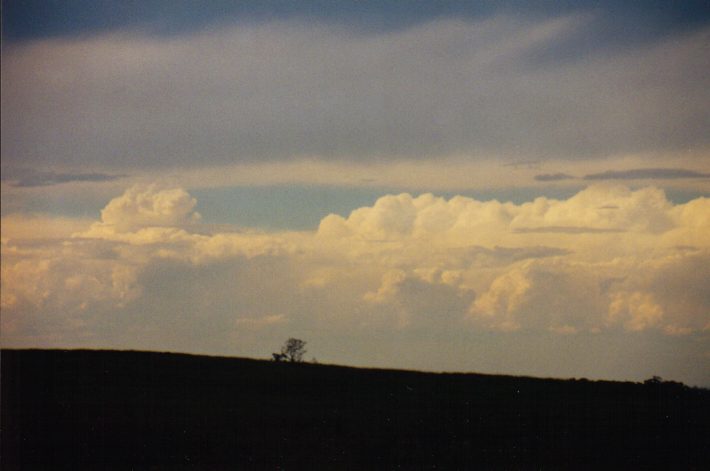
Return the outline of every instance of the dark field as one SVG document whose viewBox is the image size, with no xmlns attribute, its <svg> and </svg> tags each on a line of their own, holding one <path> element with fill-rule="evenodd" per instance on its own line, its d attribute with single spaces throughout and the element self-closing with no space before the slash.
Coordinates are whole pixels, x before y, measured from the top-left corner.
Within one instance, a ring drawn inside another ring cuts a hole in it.
<svg viewBox="0 0 710 471">
<path fill-rule="evenodd" d="M 359 369 L 331 366 L 142 352 L 2 350 L 2 386 L 2 470 L 83 469 L 203 469 L 207 470 L 260 469 L 624 469 L 708 469 L 710 458 L 710 391 L 669 383 L 646 384 L 560 380 L 468 374 L 435 374 L 404 371 Z"/>
</svg>

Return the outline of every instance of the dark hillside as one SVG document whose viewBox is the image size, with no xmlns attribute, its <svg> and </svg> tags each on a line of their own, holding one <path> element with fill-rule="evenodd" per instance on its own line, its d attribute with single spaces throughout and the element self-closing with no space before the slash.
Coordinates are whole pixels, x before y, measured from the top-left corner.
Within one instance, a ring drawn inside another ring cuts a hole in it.
<svg viewBox="0 0 710 471">
<path fill-rule="evenodd" d="M 314 365 L 145 352 L 2 350 L 1 366 L 2 378 L 2 469 L 317 469 L 704 469 L 710 461 L 710 391 L 685 387 L 676 383 L 639 384 L 612 382 L 569 381 L 468 374 L 438 374 Z"/>
</svg>

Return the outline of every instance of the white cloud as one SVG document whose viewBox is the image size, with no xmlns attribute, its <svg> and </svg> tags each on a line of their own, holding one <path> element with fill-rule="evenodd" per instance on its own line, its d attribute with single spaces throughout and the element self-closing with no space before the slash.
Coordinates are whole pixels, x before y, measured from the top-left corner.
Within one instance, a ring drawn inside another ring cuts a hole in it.
<svg viewBox="0 0 710 471">
<path fill-rule="evenodd" d="M 555 332 L 568 333 L 581 330 L 594 331 L 602 327 L 602 318 L 607 302 L 607 297 L 602 289 L 603 271 L 592 265 L 582 264 L 564 260 L 559 257 L 551 260 L 527 260 L 514 266 L 495 279 L 488 289 L 472 304 L 470 312 L 473 321 L 494 329 L 507 330 L 532 329 L 548 329 Z"/>
<path fill-rule="evenodd" d="M 2 237 L 8 239 L 19 239 L 23 240 L 34 239 L 41 239 L 49 237 L 65 238 L 74 233 L 86 230 L 94 221 L 91 219 L 61 217 L 42 215 L 26 215 L 15 213 L 2 217 L 0 225 L 2 228 Z"/>
<path fill-rule="evenodd" d="M 224 348 L 232 342 L 255 346 L 257 330 L 269 338 L 324 330 L 340 336 L 350 332 L 448 336 L 489 331 L 508 333 L 536 332 L 564 336 L 657 333 L 680 339 L 710 330 L 710 301 L 705 284 L 710 274 L 710 234 L 708 200 L 702 198 L 674 205 L 656 188 L 633 190 L 617 185 L 594 185 L 565 200 L 541 198 L 523 204 L 406 194 L 382 196 L 373 206 L 356 209 L 347 217 L 325 216 L 317 232 L 211 232 L 195 218 L 195 200 L 181 188 L 133 187 L 107 204 L 99 220 L 86 231 L 67 238 L 67 223 L 47 225 L 46 239 L 21 238 L 23 232 L 3 223 L 2 268 L 2 338 L 10 345 L 150 344 L 152 348 Z M 25 224 L 18 215 L 3 222 Z"/>
<path fill-rule="evenodd" d="M 612 322 L 617 322 L 621 319 L 627 318 L 623 325 L 629 330 L 638 331 L 658 325 L 662 319 L 663 315 L 663 308 L 656 303 L 652 294 L 639 292 L 628 293 L 624 292 L 619 292 L 614 295 L 609 306 L 609 320 Z"/>
<path fill-rule="evenodd" d="M 201 215 L 193 210 L 197 202 L 184 190 L 179 188 L 161 189 L 154 184 L 148 186 L 136 185 L 128 189 L 122 196 L 112 199 L 109 203 L 101 212 L 101 222 L 94 225 L 91 230 L 96 231 L 106 229 L 119 233 L 132 232 L 145 227 L 169 227 L 180 226 L 199 221 Z"/>
<path fill-rule="evenodd" d="M 374 291 L 365 292 L 363 300 L 374 306 L 381 321 L 389 319 L 392 326 L 400 329 L 424 327 L 431 330 L 447 330 L 460 325 L 462 320 L 462 314 L 475 295 L 472 290 L 460 288 L 456 283 L 456 277 L 454 273 L 435 270 L 416 270 L 410 274 L 400 268 L 384 272 L 379 287 Z"/>
</svg>

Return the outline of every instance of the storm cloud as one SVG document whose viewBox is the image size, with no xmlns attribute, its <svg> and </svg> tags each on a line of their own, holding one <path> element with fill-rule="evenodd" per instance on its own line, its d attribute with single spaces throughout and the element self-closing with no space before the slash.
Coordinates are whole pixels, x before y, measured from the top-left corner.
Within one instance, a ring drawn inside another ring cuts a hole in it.
<svg viewBox="0 0 710 471">
<path fill-rule="evenodd" d="M 3 51 L 2 86 L 2 156 L 7 166 L 59 167 L 105 173 L 138 168 L 175 168 L 308 158 L 373 162 L 461 156 L 473 161 L 488 158 L 591 158 L 634 152 L 704 149 L 709 143 L 704 118 L 710 98 L 706 46 L 710 30 L 705 29 L 573 60 L 549 63 L 538 56 L 540 52 L 568 42 L 573 33 L 594 23 L 589 14 L 529 18 L 511 14 L 471 20 L 439 19 L 388 32 L 368 33 L 329 23 L 305 24 L 295 20 L 251 23 L 166 37 L 116 31 L 87 37 L 47 39 L 9 44 Z"/>
</svg>

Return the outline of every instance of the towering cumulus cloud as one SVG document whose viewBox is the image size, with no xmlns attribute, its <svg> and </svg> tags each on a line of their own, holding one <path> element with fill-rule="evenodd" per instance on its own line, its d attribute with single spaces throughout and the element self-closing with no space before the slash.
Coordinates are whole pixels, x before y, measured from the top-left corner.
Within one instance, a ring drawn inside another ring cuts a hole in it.
<svg viewBox="0 0 710 471">
<path fill-rule="evenodd" d="M 211 327 L 217 345 L 256 329 L 369 329 L 454 331 L 546 332 L 558 335 L 655 332 L 668 336 L 706 335 L 710 327 L 710 300 L 704 285 L 710 274 L 710 200 L 701 197 L 684 204 L 672 204 L 660 189 L 648 188 L 633 191 L 623 186 L 592 186 L 565 200 L 541 198 L 521 204 L 482 201 L 460 196 L 446 199 L 432 195 L 387 195 L 347 216 L 325 216 L 316 232 L 215 232 L 200 224 L 193 197 L 181 188 L 133 187 L 107 204 L 98 220 L 70 238 L 40 239 L 4 237 L 2 263 L 3 341 L 9 345 L 98 342 L 128 343 L 127 332 L 138 342 L 196 342 L 192 332 Z M 19 224 L 15 216 L 7 225 Z"/>
<path fill-rule="evenodd" d="M 382 197 L 372 207 L 357 209 L 346 219 L 332 214 L 321 222 L 319 237 L 344 240 L 343 251 L 351 247 L 373 254 L 392 267 L 407 268 L 428 283 L 452 283 L 459 289 L 478 293 L 476 298 L 462 314 L 472 321 L 471 328 L 487 327 L 504 330 L 543 329 L 564 333 L 610 329 L 640 330 L 659 329 L 670 335 L 710 329 L 707 296 L 689 287 L 662 288 L 664 273 L 671 269 L 683 273 L 683 266 L 702 267 L 710 246 L 710 200 L 701 198 L 682 205 L 672 205 L 661 190 L 650 188 L 634 191 L 618 186 L 593 186 L 564 201 L 542 198 L 520 205 L 493 201 L 483 202 L 461 197 L 445 200 L 428 194 L 415 198 L 407 194 Z M 392 291 L 392 275 L 384 275 L 377 299 Z M 689 275 L 701 279 L 709 274 L 706 268 Z"/>
<path fill-rule="evenodd" d="M 175 228 L 199 221 L 201 216 L 193 210 L 197 202 L 185 190 L 177 188 L 171 189 L 160 189 L 154 184 L 146 186 L 137 185 L 130 188 L 121 196 L 113 199 L 101 212 L 101 221 L 93 224 L 87 236 L 105 237 L 111 235 L 136 233 L 145 228 Z"/>
</svg>

